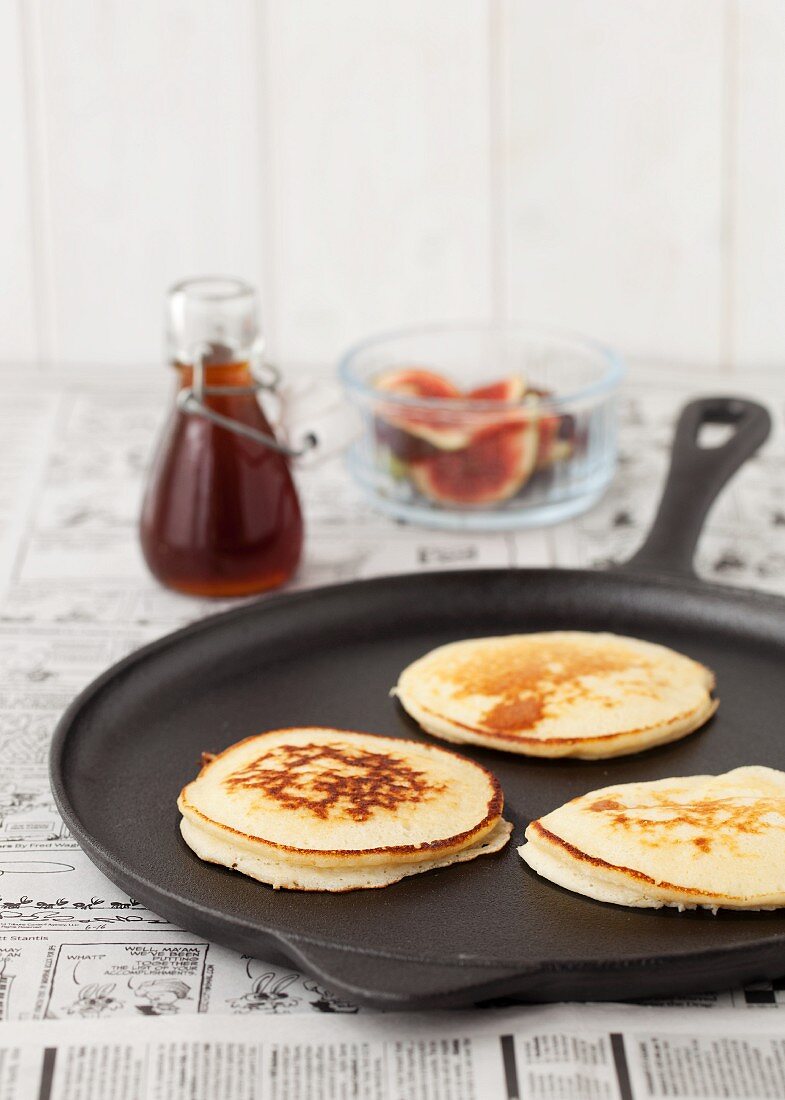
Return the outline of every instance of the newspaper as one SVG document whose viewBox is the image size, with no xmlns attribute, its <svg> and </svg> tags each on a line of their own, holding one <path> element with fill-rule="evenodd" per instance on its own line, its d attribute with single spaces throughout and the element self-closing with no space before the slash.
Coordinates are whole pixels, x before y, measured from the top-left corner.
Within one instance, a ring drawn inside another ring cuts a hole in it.
<svg viewBox="0 0 785 1100">
<path fill-rule="evenodd" d="M 0 1032 L 0 1096 L 5 1100 L 262 1100 L 523 1100 L 651 1100 L 655 1098 L 768 1098 L 785 1096 L 785 1034 L 774 1018 L 760 1019 L 722 1011 L 710 1015 L 687 1009 L 666 1014 L 644 1009 L 556 1006 L 505 1011 L 334 1019 L 268 1019 L 261 1029 L 256 1020 L 226 1018 L 101 1021 L 86 1029 L 73 1023 L 43 1023 L 33 1028 L 10 1024 Z"/>
<path fill-rule="evenodd" d="M 47 782 L 47 749 L 56 720 L 76 693 L 108 665 L 155 637 L 230 604 L 188 598 L 161 589 L 147 574 L 137 546 L 137 520 L 145 469 L 170 398 L 164 369 L 123 379 L 88 372 L 20 379 L 0 370 L 0 637 L 0 1009 L 2 1021 L 139 1020 L 144 1016 L 371 1015 L 293 969 L 236 954 L 175 927 L 114 887 L 82 853 L 59 818 Z M 288 418 L 294 438 L 307 428 L 320 435 L 320 450 L 297 472 L 309 529 L 304 565 L 292 587 L 304 587 L 397 572 L 517 565 L 596 565 L 631 554 L 652 518 L 657 486 L 664 476 L 674 417 L 691 391 L 671 372 L 634 376 L 624 399 L 621 462 L 618 480 L 604 501 L 584 517 L 551 529 L 485 536 L 434 532 L 397 524 L 374 513 L 344 471 L 341 450 L 352 428 L 340 393 L 329 377 L 299 378 L 289 387 Z M 699 555 L 700 570 L 715 579 L 785 593 L 785 509 L 781 492 L 785 453 L 782 419 L 785 384 L 772 376 L 745 382 L 745 389 L 769 403 L 778 427 L 765 451 L 742 471 L 713 513 Z M 766 983 L 743 990 L 714 992 L 672 1002 L 715 1009 L 778 1005 L 785 1000 L 785 983 Z M 701 380 L 702 391 L 726 389 L 709 376 Z"/>
</svg>

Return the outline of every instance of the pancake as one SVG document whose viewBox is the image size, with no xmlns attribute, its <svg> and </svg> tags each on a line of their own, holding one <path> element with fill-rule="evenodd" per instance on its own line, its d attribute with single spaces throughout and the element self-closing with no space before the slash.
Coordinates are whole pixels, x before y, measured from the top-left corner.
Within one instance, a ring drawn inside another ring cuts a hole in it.
<svg viewBox="0 0 785 1100">
<path fill-rule="evenodd" d="M 362 733 L 314 727 L 270 731 L 239 742 L 217 756 L 207 755 L 197 778 L 183 789 L 178 800 L 183 838 L 201 859 L 230 867 L 277 888 L 338 891 L 386 886 L 404 877 L 499 850 L 508 840 L 512 827 L 502 820 L 503 796 L 497 779 L 482 766 L 435 746 Z"/>
<path fill-rule="evenodd" d="M 520 754 L 548 757 L 602 758 L 632 753 L 683 737 L 707 722 L 719 704 L 712 696 L 715 676 L 701 664 L 664 646 L 607 633 L 549 632 L 456 641 L 433 650 L 404 669 L 394 690 L 403 707 L 429 734 L 454 742 L 472 743 Z"/>
<path fill-rule="evenodd" d="M 569 890 L 601 901 L 627 906 L 758 910 L 785 907 L 785 773 L 765 767 L 748 765 L 718 776 L 702 775 L 606 787 L 581 796 L 528 825 L 525 844 L 517 850 L 524 861 L 540 875 Z"/>
</svg>

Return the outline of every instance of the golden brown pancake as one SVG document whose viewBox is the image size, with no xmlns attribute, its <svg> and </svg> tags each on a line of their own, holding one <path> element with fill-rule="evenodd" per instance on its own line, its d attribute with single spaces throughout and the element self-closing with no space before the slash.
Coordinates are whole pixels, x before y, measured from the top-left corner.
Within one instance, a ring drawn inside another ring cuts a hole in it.
<svg viewBox="0 0 785 1100">
<path fill-rule="evenodd" d="M 749 765 L 718 776 L 702 775 L 606 787 L 581 796 L 528 825 L 526 843 L 517 850 L 526 863 L 544 877 L 565 888 L 602 901 L 638 907 L 767 909 L 785 906 L 785 772 Z"/>
<path fill-rule="evenodd" d="M 404 669 L 395 691 L 403 707 L 428 733 L 455 742 L 470 742 L 510 752 L 538 756 L 596 758 L 631 753 L 687 735 L 705 723 L 719 705 L 712 695 L 714 675 L 699 663 L 663 646 L 608 633 L 549 632 L 466 640 L 439 647 Z"/>
<path fill-rule="evenodd" d="M 201 858 L 228 866 L 280 888 L 339 890 L 386 885 L 412 873 L 468 859 L 504 846 L 511 828 L 501 820 L 503 797 L 497 779 L 478 764 L 434 746 L 356 732 L 312 727 L 267 732 L 242 741 L 217 756 L 208 756 L 197 778 L 182 790 L 178 803 L 182 814 L 181 831 L 187 843 Z"/>
</svg>

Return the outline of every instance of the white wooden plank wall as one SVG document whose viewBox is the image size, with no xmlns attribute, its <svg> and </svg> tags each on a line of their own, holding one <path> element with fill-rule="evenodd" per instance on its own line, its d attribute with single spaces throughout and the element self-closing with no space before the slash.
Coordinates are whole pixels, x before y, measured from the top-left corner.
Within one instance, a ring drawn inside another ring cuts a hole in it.
<svg viewBox="0 0 785 1100">
<path fill-rule="evenodd" d="M 736 111 L 729 126 L 735 150 L 733 188 L 733 254 L 731 295 L 733 358 L 738 363 L 763 361 L 785 365 L 785 4 L 776 0 L 745 0 L 739 6 L 735 29 L 737 37 L 737 66 L 734 75 Z"/>
<path fill-rule="evenodd" d="M 124 364 L 159 356 L 162 296 L 166 285 L 181 275 L 213 268 L 233 270 L 258 280 L 260 274 L 262 198 L 257 140 L 260 112 L 256 66 L 256 27 L 252 0 L 134 0 L 22 0 L 37 48 L 30 60 L 40 97 L 39 126 L 45 184 L 41 198 L 50 229 L 45 245 L 50 276 L 46 312 L 52 357 L 65 361 L 104 361 Z"/>
<path fill-rule="evenodd" d="M 477 0 L 338 0 L 288 0 L 270 4 L 267 25 L 271 71 L 272 158 L 276 182 L 272 224 L 276 275 L 274 339 L 288 355 L 299 359 L 335 355 L 346 343 L 369 331 L 441 317 L 488 316 L 490 308 L 490 233 L 488 21 L 485 5 Z"/>
<path fill-rule="evenodd" d="M 550 0 L 546 7 L 541 0 L 511 2 L 506 57 L 509 68 L 508 231 L 506 238 L 507 312 L 595 333 L 632 352 L 715 364 L 720 359 L 723 35 L 722 5 L 715 0 L 612 0 Z"/>
<path fill-rule="evenodd" d="M 375 330 L 434 319 L 505 318 L 563 325 L 608 340 L 632 356 L 738 371 L 785 362 L 785 9 L 781 0 L 344 0 L 0 0 L 0 123 L 5 157 L 0 186 L 0 362 L 105 364 L 118 369 L 159 360 L 164 287 L 184 274 L 235 272 L 261 285 L 272 352 L 290 364 L 330 361 L 351 342 Z"/>
<path fill-rule="evenodd" d="M 3 0 L 0 9 L 0 133 L 3 139 L 4 156 L 0 178 L 0 357 L 24 360 L 35 359 L 38 354 L 34 300 L 34 265 L 33 227 L 30 189 L 30 168 L 28 156 L 22 28 L 19 10 L 16 4 Z"/>
</svg>

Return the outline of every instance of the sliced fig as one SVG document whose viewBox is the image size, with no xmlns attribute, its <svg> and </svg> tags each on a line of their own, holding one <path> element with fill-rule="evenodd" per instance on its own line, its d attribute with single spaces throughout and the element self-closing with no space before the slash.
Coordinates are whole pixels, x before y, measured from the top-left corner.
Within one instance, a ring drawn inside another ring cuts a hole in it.
<svg viewBox="0 0 785 1100">
<path fill-rule="evenodd" d="M 373 382 L 375 388 L 387 392 L 408 396 L 437 399 L 460 398 L 464 396 L 461 391 L 443 376 L 421 368 L 403 368 L 387 371 L 376 377 Z"/>
<path fill-rule="evenodd" d="M 532 473 L 536 457 L 538 434 L 535 423 L 494 425 L 477 432 L 468 447 L 451 452 L 444 452 L 413 467 L 410 472 L 412 481 L 423 496 L 436 503 L 466 505 L 488 505 L 508 500 L 517 493 Z"/>
<path fill-rule="evenodd" d="M 536 461 L 536 470 L 547 469 L 571 457 L 575 450 L 575 442 L 573 436 L 565 434 L 564 421 L 572 419 L 567 417 L 544 417 L 540 423 L 538 451 Z"/>
<path fill-rule="evenodd" d="M 563 460 L 570 457 L 574 450 L 575 421 L 571 414 L 561 415 L 542 415 L 539 421 L 539 431 L 538 446 L 535 466 L 537 470 L 546 469 Z M 547 399 L 553 395 L 549 390 L 538 389 L 534 391 L 538 398 Z"/>
<path fill-rule="evenodd" d="M 449 451 L 465 447 L 469 440 L 469 434 L 456 415 L 443 409 L 410 408 L 389 404 L 381 404 L 376 408 L 377 426 L 380 421 L 404 434 L 424 443 L 438 451 Z M 447 379 L 440 375 L 423 369 L 410 367 L 388 371 L 374 378 L 375 388 L 388 393 L 434 400 L 465 399 L 465 395 Z M 389 444 L 397 455 L 407 461 L 418 461 L 422 456 L 422 450 L 400 438 Z"/>
<path fill-rule="evenodd" d="M 421 410 L 394 411 L 388 406 L 376 408 L 376 429 L 377 439 L 383 438 L 399 457 L 407 461 L 419 461 L 432 453 L 449 452 L 465 447 L 470 440 L 471 434 L 464 424 L 446 414 Z"/>
<path fill-rule="evenodd" d="M 536 397 L 527 393 L 525 381 L 521 375 L 514 375 L 488 385 L 474 389 L 467 395 L 469 399 L 476 401 L 499 403 L 499 412 L 494 412 L 492 422 L 489 411 L 485 411 L 480 422 L 481 429 L 492 424 L 499 425 L 525 425 L 530 422 L 532 406 L 537 404 Z"/>
<path fill-rule="evenodd" d="M 377 415 L 374 421 L 375 436 L 377 445 L 387 448 L 394 457 L 402 463 L 413 464 L 435 456 L 440 453 L 440 449 L 421 436 L 417 430 L 407 430 Z"/>
<path fill-rule="evenodd" d="M 520 401 L 526 392 L 526 383 L 522 376 L 514 375 L 507 378 L 469 391 L 468 398 L 473 400 L 496 401 L 509 403 Z"/>
<path fill-rule="evenodd" d="M 549 467 L 556 459 L 556 445 L 558 441 L 559 424 L 560 418 L 555 416 L 544 416 L 539 420 L 538 429 L 538 445 L 535 465 L 537 469 L 543 469 Z"/>
</svg>

